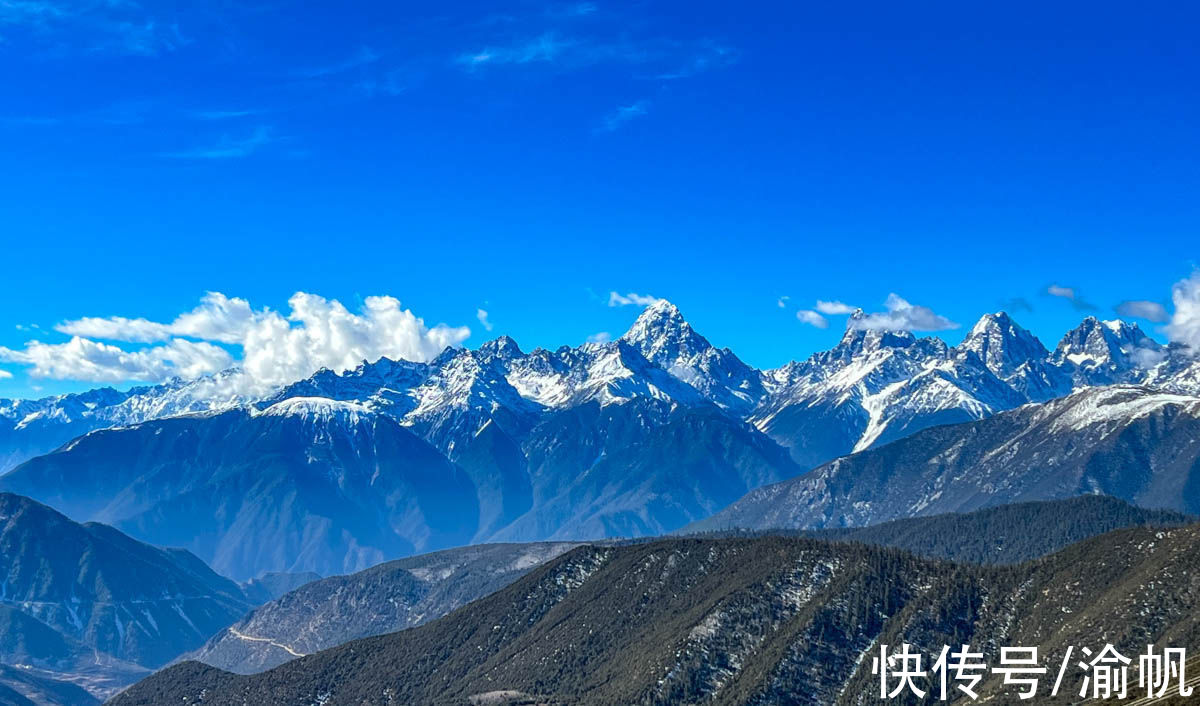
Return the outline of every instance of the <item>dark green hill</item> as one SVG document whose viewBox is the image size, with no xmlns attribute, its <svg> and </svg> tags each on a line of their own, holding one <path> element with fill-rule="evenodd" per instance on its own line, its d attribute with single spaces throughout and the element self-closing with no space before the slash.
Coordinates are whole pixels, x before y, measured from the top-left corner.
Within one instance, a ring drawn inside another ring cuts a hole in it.
<svg viewBox="0 0 1200 706">
<path fill-rule="evenodd" d="M 1176 526 L 1196 521 L 1196 517 L 1169 510 L 1148 510 L 1108 496 L 1087 495 L 1063 500 L 1017 503 L 962 513 L 953 513 L 895 520 L 866 527 L 811 530 L 714 531 L 682 536 L 719 538 L 776 535 L 859 542 L 902 549 L 927 557 L 982 564 L 1003 564 L 1018 563 L 1050 554 L 1076 542 L 1121 528 L 1140 526 Z"/>
<path fill-rule="evenodd" d="M 927 655 L 947 644 L 971 643 L 994 660 L 1000 645 L 1038 646 L 1049 660 L 1069 645 L 1101 647 L 1106 641 L 1135 656 L 1148 642 L 1195 648 L 1200 635 L 1200 551 L 1200 524 L 1168 529 L 1137 528 L 1115 531 L 1077 544 L 1047 558 L 1016 566 L 984 567 L 923 559 L 898 550 L 802 538 L 674 539 L 616 547 L 581 547 L 534 571 L 507 588 L 421 628 L 355 641 L 253 676 L 236 676 L 189 662 L 163 671 L 113 699 L 114 706 L 202 702 L 211 705 L 254 703 L 262 706 L 509 703 L 586 704 L 842 704 L 878 699 L 869 652 L 879 644 L 909 642 Z M 991 675 L 980 688 L 983 694 L 1007 694 Z"/>
</svg>

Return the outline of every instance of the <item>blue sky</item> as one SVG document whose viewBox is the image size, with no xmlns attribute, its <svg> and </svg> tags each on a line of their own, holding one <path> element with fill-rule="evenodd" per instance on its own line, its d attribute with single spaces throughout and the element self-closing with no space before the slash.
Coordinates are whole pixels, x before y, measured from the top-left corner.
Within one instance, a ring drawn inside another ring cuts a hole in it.
<svg viewBox="0 0 1200 706">
<path fill-rule="evenodd" d="M 619 335 L 638 313 L 638 305 L 609 306 L 612 292 L 670 298 L 707 337 L 763 368 L 834 345 L 844 323 L 832 315 L 825 330 L 799 321 L 795 312 L 835 300 L 882 312 L 891 293 L 963 326 L 938 333 L 955 343 L 981 313 L 1005 308 L 1049 345 L 1087 313 L 1109 318 L 1124 300 L 1156 301 L 1171 311 L 1171 288 L 1197 266 L 1200 213 L 1199 48 L 1187 32 L 1196 17 L 1120 13 L 1092 4 L 1084 15 L 1063 4 L 1054 15 L 966 16 L 932 4 L 919 16 L 890 4 L 855 8 L 844 16 L 785 3 L 453 3 L 358 3 L 353 9 L 304 3 L 204 3 L 202 8 L 151 2 L 12 0 L 0 4 L 0 58 L 6 91 L 0 107 L 0 206 L 5 297 L 0 298 L 0 348 L 0 396 L 32 396 L 96 385 L 78 372 L 47 375 L 20 358 L 32 339 L 53 346 L 71 339 L 53 327 L 85 317 L 125 317 L 170 323 L 213 291 L 286 314 L 297 290 L 340 301 L 353 313 L 372 295 L 392 296 L 426 323 L 470 328 L 467 346 L 506 333 L 527 348 L 577 343 L 603 332 Z M 104 344 L 129 352 L 157 342 L 113 339 Z M 1075 300 L 1046 293 L 1050 286 L 1073 289 Z M 237 359 L 238 345 L 216 340 Z"/>
</svg>

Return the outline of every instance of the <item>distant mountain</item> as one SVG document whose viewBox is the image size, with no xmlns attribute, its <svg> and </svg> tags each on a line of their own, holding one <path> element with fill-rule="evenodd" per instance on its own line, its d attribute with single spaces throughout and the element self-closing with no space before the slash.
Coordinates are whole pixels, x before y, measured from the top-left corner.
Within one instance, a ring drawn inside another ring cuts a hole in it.
<svg viewBox="0 0 1200 706">
<path fill-rule="evenodd" d="M 985 568 L 922 559 L 894 550 L 802 539 L 667 540 L 621 547 L 581 547 L 538 569 L 504 589 L 425 626 L 349 643 L 252 676 L 238 676 L 189 661 L 162 671 L 116 697 L 113 706 L 193 702 L 203 693 L 204 704 L 341 705 L 369 703 L 476 704 L 559 703 L 616 704 L 852 704 L 878 699 L 878 677 L 871 674 L 871 652 L 881 644 L 910 643 L 916 652 L 936 655 L 943 644 L 969 644 L 994 665 L 999 645 L 1036 646 L 1045 660 L 1061 659 L 1067 646 L 1099 648 L 1108 641 L 1128 655 L 1138 655 L 1147 644 L 1192 645 L 1200 635 L 1200 583 L 1162 580 L 1164 576 L 1195 575 L 1200 569 L 1200 525 L 1181 528 L 1123 530 L 1087 540 L 1043 560 L 1014 567 Z M 982 698 L 1016 700 L 999 674 L 987 671 L 978 689 Z M 1077 694 L 1082 675 L 1072 671 L 1062 686 Z"/>
<path fill-rule="evenodd" d="M 897 442 L 840 458 L 801 476 L 757 490 L 693 528 L 811 528 L 867 525 L 899 518 L 963 511 L 1013 502 L 1062 498 L 1085 494 L 1108 494 L 1145 507 L 1171 509 L 1194 514 L 1200 511 L 1200 398 L 1159 392 L 1143 387 L 1116 386 L 1086 389 L 1042 405 L 1029 405 L 976 422 L 930 428 Z"/>
<path fill-rule="evenodd" d="M 468 477 L 428 444 L 390 418 L 353 403 L 311 398 L 292 398 L 256 414 L 240 409 L 213 415 L 175 417 L 86 435 L 55 453 L 33 459 L 0 478 L 0 489 L 30 495 L 74 517 L 110 523 L 143 541 L 187 548 L 225 575 L 244 580 L 268 571 L 314 571 L 324 575 L 359 570 L 393 557 L 467 543 L 474 537 L 478 515 L 476 492 Z"/>
<path fill-rule="evenodd" d="M 532 508 L 493 536 L 496 541 L 576 540 L 612 537 L 633 537 L 663 534 L 710 514 L 750 489 L 797 474 L 800 470 L 780 447 L 748 425 L 731 418 L 712 405 L 686 407 L 655 400 L 645 399 L 605 406 L 595 402 L 548 415 L 522 441 L 534 499 Z"/>
<path fill-rule="evenodd" d="M 242 390 L 240 371 L 231 370 L 189 381 L 174 379 L 159 385 L 135 388 L 122 392 L 107 387 L 76 394 L 62 395 L 35 400 L 0 400 L 0 475 L 28 459 L 51 451 L 74 438 L 93 430 L 117 427 L 174 415 L 229 409 L 250 402 Z"/>
<path fill-rule="evenodd" d="M 0 478 L 0 488 L 35 496 L 80 519 L 107 521 L 149 542 L 185 545 L 226 574 L 244 581 L 265 571 L 343 574 L 392 558 L 467 542 L 565 540 L 661 534 L 703 518 L 757 487 L 936 426 L 969 422 L 1107 382 L 1133 380 L 1181 394 L 1200 393 L 1200 363 L 1181 345 L 1164 350 L 1129 323 L 1088 319 L 1052 352 L 1003 312 L 982 317 L 957 347 L 906 332 L 869 329 L 861 311 L 852 316 L 838 346 L 776 370 L 759 372 L 707 340 L 667 301 L 648 306 L 626 334 L 614 341 L 524 352 L 512 338 L 501 337 L 473 349 L 448 349 L 427 364 L 383 359 L 340 374 L 325 370 L 252 402 L 238 396 L 240 371 L 117 394 L 111 390 L 34 402 L 0 403 L 0 455 L 13 459 L 44 451 L 79 433 L 99 429 Z M 374 475 L 376 432 L 404 451 L 383 456 L 402 472 Z M 216 515 L 215 527 L 175 521 L 196 513 Z M 279 418 L 313 418 L 312 429 L 295 431 Z"/>
<path fill-rule="evenodd" d="M 647 360 L 694 388 L 707 399 L 736 415 L 744 417 L 759 404 L 764 394 L 763 373 L 743 363 L 729 348 L 717 349 L 693 329 L 674 305 L 662 300 L 647 308 L 621 340 L 638 349 Z"/>
<path fill-rule="evenodd" d="M 1079 327 L 1067 333 L 1057 346 L 1054 355 L 1055 362 L 1069 368 L 1074 375 L 1076 387 L 1138 382 L 1144 379 L 1147 373 L 1166 358 L 1166 349 L 1146 335 L 1137 325 L 1118 320 L 1101 321 L 1093 317 L 1087 317 Z"/>
<path fill-rule="evenodd" d="M 861 312 L 853 316 L 841 342 L 832 350 L 820 353 L 776 376 L 777 389 L 754 413 L 750 421 L 765 433 L 791 450 L 793 458 L 806 469 L 834 457 L 887 442 L 930 426 L 983 418 L 1029 401 L 1023 394 L 1000 379 L 970 347 L 959 352 L 935 338 L 916 339 L 911 333 L 860 329 L 857 322 L 862 320 Z M 996 345 L 983 349 L 993 360 L 1012 360 Z"/>
<path fill-rule="evenodd" d="M 237 586 L 216 574 L 188 551 L 156 548 L 133 540 L 105 524 L 77 524 L 50 508 L 20 496 L 0 492 L 0 604 L 15 608 L 75 641 L 122 660 L 156 667 L 199 644 L 250 607 Z M 28 650 L 54 647 L 40 658 L 65 655 L 71 644 L 49 640 L 38 645 L 26 644 Z M 18 631 L 28 637 L 34 632 L 24 629 Z"/>
<path fill-rule="evenodd" d="M 256 609 L 214 637 L 191 658 L 234 672 L 252 673 L 266 670 L 300 656 L 345 643 L 354 639 L 406 629 L 434 620 L 468 603 L 499 590 L 545 562 L 579 545 L 564 543 L 492 544 L 453 549 L 385 563 L 354 574 L 311 582 Z"/>
<path fill-rule="evenodd" d="M 836 347 L 776 370 L 761 372 L 744 363 L 730 349 L 713 347 L 668 301 L 651 304 L 619 341 L 523 353 L 513 339 L 503 336 L 474 350 L 450 349 L 429 363 L 382 359 L 343 373 L 325 370 L 256 399 L 246 395 L 255 388 L 240 370 L 120 392 L 108 388 L 38 400 L 0 400 L 0 473 L 87 432 L 195 412 L 217 412 L 251 404 L 260 409 L 292 397 L 319 397 L 362 403 L 407 425 L 448 455 L 490 419 L 515 441 L 543 414 L 595 401 L 605 405 L 646 397 L 689 406 L 704 399 L 738 419 L 749 420 L 792 451 L 795 460 L 806 468 L 938 424 L 977 419 L 1030 402 L 1046 401 L 1082 387 L 1133 382 L 1175 392 L 1200 394 L 1200 359 L 1188 348 L 1159 346 L 1134 324 L 1089 318 L 1064 337 L 1052 353 L 1004 312 L 984 315 L 957 348 L 935 339 L 918 339 L 903 331 L 867 330 L 863 314 L 851 316 L 845 336 Z M 527 501 L 524 488 L 510 487 L 519 470 L 503 465 L 465 468 L 485 495 L 496 495 L 509 510 L 480 518 L 484 535 L 510 521 Z"/>
<path fill-rule="evenodd" d="M 1171 511 L 1139 508 L 1116 498 L 1102 495 L 1085 495 L 1062 500 L 1016 503 L 962 513 L 951 513 L 894 520 L 866 527 L 813 530 L 724 530 L 692 535 L 702 537 L 729 536 L 733 537 L 773 533 L 838 541 L 850 541 L 902 549 L 922 556 L 982 564 L 1012 564 L 1038 558 L 1060 550 L 1069 545 L 1113 530 L 1138 526 L 1170 527 L 1197 522 L 1197 516 Z M 689 527 L 679 532 L 686 537 Z"/>
</svg>

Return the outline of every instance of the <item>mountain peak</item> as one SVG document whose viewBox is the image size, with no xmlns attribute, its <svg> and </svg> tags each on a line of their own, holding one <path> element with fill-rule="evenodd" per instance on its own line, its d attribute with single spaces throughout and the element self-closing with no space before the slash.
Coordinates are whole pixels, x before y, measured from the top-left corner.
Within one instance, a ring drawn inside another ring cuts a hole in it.
<svg viewBox="0 0 1200 706">
<path fill-rule="evenodd" d="M 626 333 L 619 339 L 639 349 L 649 359 L 656 362 L 662 352 L 669 349 L 678 352 L 694 353 L 711 347 L 707 340 L 698 334 L 685 319 L 678 308 L 666 300 L 659 300 L 646 308 Z"/>
<path fill-rule="evenodd" d="M 516 341 L 508 335 L 502 335 L 502 336 L 482 344 L 479 348 L 479 352 L 494 357 L 509 359 L 523 355 Z"/>
<path fill-rule="evenodd" d="M 1043 344 L 1032 333 L 1020 326 L 1005 312 L 983 315 L 956 349 L 960 356 L 973 352 L 993 373 L 1002 378 L 1010 376 L 1023 364 L 1029 361 L 1044 359 L 1049 353 Z"/>
<path fill-rule="evenodd" d="M 640 327 L 659 327 L 671 325 L 678 326 L 686 324 L 681 312 L 676 306 L 667 300 L 660 299 L 645 308 L 636 321 L 630 331 Z"/>
<path fill-rule="evenodd" d="M 916 342 L 916 338 L 911 332 L 904 330 L 893 330 L 867 327 L 862 322 L 869 317 L 862 309 L 856 309 L 850 316 L 843 336 L 839 343 L 830 353 L 836 352 L 842 355 L 855 355 L 865 352 L 869 352 L 882 348 L 905 348 Z"/>
<path fill-rule="evenodd" d="M 1015 322 L 1005 311 L 1000 311 L 993 313 L 987 313 L 983 314 L 972 329 L 973 332 L 982 328 L 994 326 L 1016 326 Z"/>
<path fill-rule="evenodd" d="M 1135 370 L 1147 367 L 1160 360 L 1164 354 L 1164 347 L 1145 334 L 1138 325 L 1117 319 L 1102 321 L 1093 316 L 1087 316 L 1080 325 L 1066 334 L 1055 349 L 1054 357 L 1061 364 L 1068 363 L 1076 368 L 1088 384 L 1111 384 L 1115 382 L 1126 382 Z"/>
</svg>

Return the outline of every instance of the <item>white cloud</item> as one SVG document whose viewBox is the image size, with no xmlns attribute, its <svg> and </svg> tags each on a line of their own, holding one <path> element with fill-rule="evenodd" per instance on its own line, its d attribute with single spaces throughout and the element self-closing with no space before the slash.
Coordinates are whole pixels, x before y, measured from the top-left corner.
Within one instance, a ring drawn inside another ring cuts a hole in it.
<svg viewBox="0 0 1200 706">
<path fill-rule="evenodd" d="M 1165 329 L 1170 340 L 1190 347 L 1194 352 L 1200 352 L 1200 270 L 1197 270 L 1188 278 L 1176 283 L 1172 289 L 1172 299 L 1174 306 L 1174 311 Z"/>
<path fill-rule="evenodd" d="M 791 297 L 785 295 L 780 297 L 777 301 L 778 308 L 786 308 Z"/>
<path fill-rule="evenodd" d="M 240 343 L 250 327 L 254 325 L 257 316 L 248 301 L 240 298 L 231 298 L 217 292 L 209 292 L 202 297 L 200 305 L 188 312 L 181 314 L 170 324 L 156 323 L 143 318 L 131 319 L 123 317 L 88 317 L 64 322 L 56 326 L 55 330 L 68 335 L 117 341 L 136 342 L 151 342 L 165 340 L 174 336 L 181 336 L 230 343 Z"/>
<path fill-rule="evenodd" d="M 1124 302 L 1117 307 L 1117 311 L 1121 316 L 1140 318 L 1159 323 L 1165 322 L 1170 318 L 1164 306 L 1157 302 L 1137 300 Z"/>
<path fill-rule="evenodd" d="M 820 314 L 815 311 L 809 310 L 799 310 L 796 314 L 796 318 L 803 323 L 808 324 L 823 329 L 828 328 L 828 321 Z"/>
<path fill-rule="evenodd" d="M 623 295 L 611 290 L 608 301 L 608 306 L 611 307 L 631 305 L 643 306 L 650 306 L 660 301 L 660 299 L 651 295 L 644 295 L 631 292 Z"/>
<path fill-rule="evenodd" d="M 605 343 L 611 340 L 611 333 L 603 331 L 588 336 L 586 340 L 590 343 Z"/>
<path fill-rule="evenodd" d="M 855 307 L 846 304 L 840 301 L 828 301 L 818 300 L 815 307 L 818 312 L 829 315 L 841 315 L 850 314 L 855 311 Z"/>
<path fill-rule="evenodd" d="M 0 360 L 30 365 L 30 375 L 36 378 L 68 379 L 92 382 L 160 381 L 176 375 L 191 378 L 225 369 L 232 365 L 233 359 L 226 350 L 210 343 L 173 339 L 164 344 L 135 351 L 127 351 L 117 346 L 76 336 L 65 343 L 49 344 L 38 341 L 29 341 L 21 351 L 0 347 Z"/>
<path fill-rule="evenodd" d="M 176 375 L 189 378 L 239 365 L 244 371 L 247 388 L 262 389 L 300 379 L 323 367 L 341 371 L 382 356 L 428 361 L 447 347 L 459 344 L 471 334 L 467 327 L 430 326 L 390 296 L 366 297 L 360 313 L 351 313 L 340 302 L 301 292 L 290 297 L 288 315 L 268 309 L 253 309 L 248 301 L 214 292 L 205 295 L 199 306 L 168 323 L 122 317 L 88 318 L 65 322 L 56 329 L 73 336 L 67 343 L 51 344 L 30 340 L 22 350 L 0 348 L 0 359 L 28 365 L 32 376 L 110 383 L 131 380 L 159 381 Z M 100 337 L 118 343 L 153 343 L 135 350 L 91 339 Z M 216 342 L 240 349 L 240 360 Z"/>
<path fill-rule="evenodd" d="M 1146 369 L 1151 368 L 1166 359 L 1168 354 L 1165 350 L 1158 350 L 1138 347 L 1132 350 L 1129 354 L 1136 366 Z"/>
<path fill-rule="evenodd" d="M 850 326 L 857 329 L 920 331 L 939 331 L 959 328 L 960 325 L 943 316 L 937 314 L 927 307 L 911 304 L 893 292 L 885 302 L 886 312 L 872 313 L 850 321 Z"/>
<path fill-rule="evenodd" d="M 0 369 L 0 379 L 10 379 L 13 377 L 12 373 L 6 370 Z"/>
<path fill-rule="evenodd" d="M 1075 291 L 1073 288 L 1056 285 L 1050 285 L 1047 289 L 1047 293 L 1053 296 L 1067 299 L 1074 300 L 1075 296 Z"/>
<path fill-rule="evenodd" d="M 415 360 L 430 360 L 447 347 L 459 344 L 471 334 L 469 328 L 438 325 L 431 328 L 409 310 L 401 309 L 399 300 L 385 296 L 366 297 L 361 314 L 352 314 L 340 302 L 305 293 L 297 293 L 288 300 L 292 311 L 286 319 L 274 312 L 264 312 L 248 331 L 242 344 L 244 354 L 243 367 L 254 380 L 276 384 L 299 379 L 323 367 L 338 371 L 350 369 L 364 360 L 374 360 L 382 356 Z"/>
<path fill-rule="evenodd" d="M 488 320 L 489 315 L 487 311 L 483 309 L 477 309 L 476 317 L 485 330 L 492 331 L 494 327 Z"/>
</svg>

